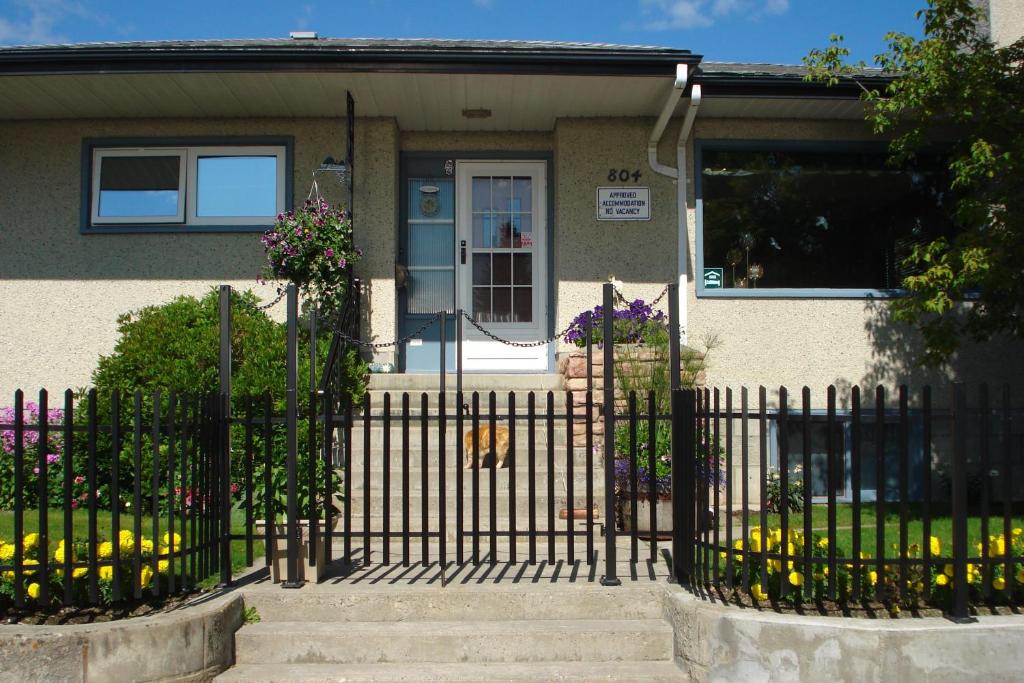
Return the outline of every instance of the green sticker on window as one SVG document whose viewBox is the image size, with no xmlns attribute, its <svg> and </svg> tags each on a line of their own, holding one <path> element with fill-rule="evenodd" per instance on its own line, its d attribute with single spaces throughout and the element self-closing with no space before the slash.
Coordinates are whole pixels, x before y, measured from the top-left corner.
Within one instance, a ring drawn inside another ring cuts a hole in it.
<svg viewBox="0 0 1024 683">
<path fill-rule="evenodd" d="M 724 270 L 722 267 L 705 267 L 703 275 L 703 284 L 705 289 L 718 289 L 723 288 Z"/>
</svg>

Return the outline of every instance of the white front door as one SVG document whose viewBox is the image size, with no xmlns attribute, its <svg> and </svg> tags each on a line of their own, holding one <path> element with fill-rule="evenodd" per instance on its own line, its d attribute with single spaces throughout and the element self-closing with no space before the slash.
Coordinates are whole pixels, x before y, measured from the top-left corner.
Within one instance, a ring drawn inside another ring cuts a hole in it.
<svg viewBox="0 0 1024 683">
<path fill-rule="evenodd" d="M 479 325 L 498 337 L 519 342 L 540 340 L 547 336 L 546 167 L 544 161 L 458 161 L 456 168 L 457 196 L 457 304 Z M 511 346 L 494 341 L 465 321 L 463 358 L 464 370 L 482 372 L 543 372 L 548 370 L 549 345 L 527 348 Z"/>
</svg>

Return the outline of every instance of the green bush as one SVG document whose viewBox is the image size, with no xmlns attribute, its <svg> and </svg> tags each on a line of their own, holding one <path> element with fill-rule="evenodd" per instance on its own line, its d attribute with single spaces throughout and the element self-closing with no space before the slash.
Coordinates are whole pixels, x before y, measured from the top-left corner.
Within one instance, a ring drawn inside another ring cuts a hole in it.
<svg viewBox="0 0 1024 683">
<path fill-rule="evenodd" d="M 101 424 L 110 422 L 112 392 L 121 390 L 121 421 L 125 428 L 120 458 L 121 509 L 131 500 L 133 480 L 133 442 L 129 426 L 133 417 L 133 392 L 141 391 L 143 423 L 142 465 L 143 501 L 151 500 L 152 447 L 148 427 L 152 419 L 154 392 L 161 391 L 161 412 L 169 411 L 168 390 L 194 396 L 216 392 L 219 388 L 219 296 L 215 289 L 200 299 L 183 295 L 165 304 L 146 307 L 118 317 L 119 338 L 112 354 L 101 357 L 92 379 L 97 391 L 97 411 Z M 283 416 L 286 405 L 286 327 L 256 309 L 257 299 L 251 292 L 232 292 L 232 413 L 236 416 L 244 415 L 246 397 L 253 397 L 255 416 L 262 413 L 262 395 L 271 394 L 274 414 Z M 307 410 L 310 391 L 309 380 L 310 359 L 308 323 L 299 319 L 298 392 L 301 415 Z M 346 358 L 344 386 L 357 402 L 365 390 L 366 366 L 353 349 Z M 232 426 L 232 482 L 241 497 L 245 461 L 243 425 Z M 272 452 L 272 479 L 283 483 L 286 452 L 284 427 L 274 429 Z M 309 441 L 308 421 L 302 419 L 298 429 L 299 472 L 307 472 Z M 322 371 L 330 344 L 330 329 L 324 324 L 318 336 L 317 375 Z M 257 474 L 262 461 L 263 445 L 259 429 L 253 431 Z M 108 482 L 110 457 L 101 459 L 99 482 Z M 109 454 L 111 446 L 108 434 L 100 433 L 99 452 Z M 300 502 L 308 499 L 307 477 L 300 476 Z M 254 491 L 255 514 L 262 515 L 263 495 Z M 108 486 L 99 487 L 103 507 L 110 506 Z M 168 448 L 166 443 L 161 445 L 161 470 L 166 467 Z M 86 402 L 80 402 L 76 419 L 85 419 Z M 283 511 L 283 496 L 277 496 L 274 503 L 278 512 Z M 167 482 L 163 475 L 160 495 L 166 494 Z M 258 490 L 263 477 L 256 476 Z M 322 462 L 316 464 L 322 474 Z"/>
</svg>

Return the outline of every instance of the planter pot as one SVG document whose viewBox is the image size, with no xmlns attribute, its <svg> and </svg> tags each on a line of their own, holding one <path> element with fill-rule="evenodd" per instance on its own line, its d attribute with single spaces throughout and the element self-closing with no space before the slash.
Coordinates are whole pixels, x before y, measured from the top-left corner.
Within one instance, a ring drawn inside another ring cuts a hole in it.
<svg viewBox="0 0 1024 683">
<path fill-rule="evenodd" d="M 585 508 L 576 508 L 571 511 L 573 520 L 587 520 L 588 516 L 588 510 Z M 570 512 L 567 508 L 562 508 L 559 513 L 559 519 L 566 520 L 569 518 Z M 592 512 L 592 518 L 595 520 L 599 519 L 600 515 L 597 507 L 595 507 Z"/>
<path fill-rule="evenodd" d="M 318 531 L 315 543 L 311 543 L 309 537 L 309 522 L 301 519 L 298 523 L 299 541 L 298 580 L 319 582 L 326 574 L 324 527 L 323 521 L 318 523 Z M 274 583 L 280 583 L 287 578 L 287 523 L 274 523 L 273 528 L 273 536 L 271 544 L 271 574 Z M 256 523 L 255 531 L 259 536 L 265 533 L 266 523 L 261 521 Z"/>
<path fill-rule="evenodd" d="M 657 539 L 671 538 L 673 530 L 672 500 L 656 500 L 656 509 Z M 637 503 L 637 535 L 650 537 L 651 533 L 650 522 L 650 500 L 640 499 Z M 625 499 L 619 502 L 625 531 L 632 531 L 629 500 Z M 714 522 L 714 515 L 711 509 L 705 511 L 698 523 L 699 531 L 709 530 L 713 528 Z"/>
</svg>

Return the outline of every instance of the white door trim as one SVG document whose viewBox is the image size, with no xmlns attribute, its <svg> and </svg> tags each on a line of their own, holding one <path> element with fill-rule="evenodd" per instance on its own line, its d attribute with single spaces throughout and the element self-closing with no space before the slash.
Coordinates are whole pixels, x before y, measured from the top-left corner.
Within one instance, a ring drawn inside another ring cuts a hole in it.
<svg viewBox="0 0 1024 683">
<path fill-rule="evenodd" d="M 547 161 L 466 160 L 456 162 L 456 305 L 472 316 L 472 256 L 473 252 L 472 177 L 481 175 L 529 177 L 533 179 L 531 214 L 533 243 L 532 276 L 533 319 L 531 323 L 480 323 L 482 327 L 500 337 L 514 341 L 532 341 L 545 338 L 548 322 L 547 218 Z M 547 345 L 529 348 L 512 347 L 489 339 L 467 322 L 464 326 L 463 364 L 465 370 L 492 372 L 546 372 L 549 365 L 549 350 Z M 461 244 L 464 239 L 466 246 L 466 264 L 461 263 Z"/>
</svg>

